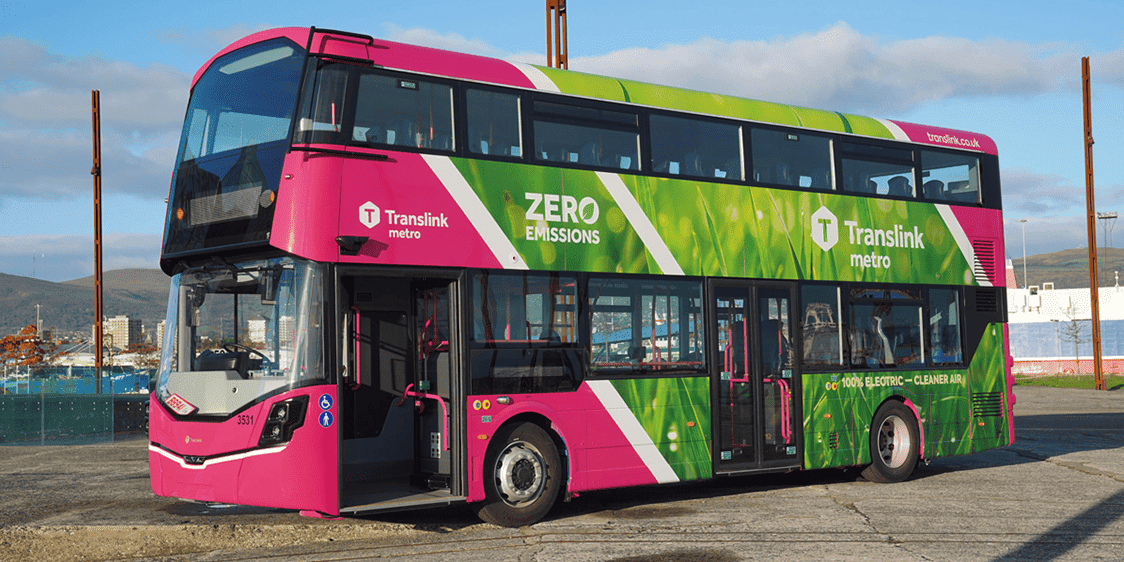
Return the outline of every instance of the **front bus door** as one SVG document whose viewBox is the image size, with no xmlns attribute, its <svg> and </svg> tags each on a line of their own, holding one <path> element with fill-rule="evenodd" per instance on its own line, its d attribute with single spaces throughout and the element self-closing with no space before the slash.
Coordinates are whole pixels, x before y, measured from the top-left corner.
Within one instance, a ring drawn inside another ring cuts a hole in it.
<svg viewBox="0 0 1124 562">
<path fill-rule="evenodd" d="M 445 503 L 463 499 L 464 479 L 460 459 L 463 425 L 455 421 L 464 396 L 458 358 L 456 308 L 458 283 L 452 279 L 355 275 L 341 275 L 339 285 L 340 322 L 339 357 L 345 374 L 341 383 L 341 513 L 357 513 Z"/>
<path fill-rule="evenodd" d="M 800 466 L 801 434 L 801 415 L 799 409 L 799 380 L 793 364 L 792 317 L 793 288 L 790 284 L 716 281 L 711 286 L 712 352 L 714 358 L 711 378 L 717 424 L 714 430 L 715 470 L 717 474 L 763 469 L 774 469 Z"/>
</svg>

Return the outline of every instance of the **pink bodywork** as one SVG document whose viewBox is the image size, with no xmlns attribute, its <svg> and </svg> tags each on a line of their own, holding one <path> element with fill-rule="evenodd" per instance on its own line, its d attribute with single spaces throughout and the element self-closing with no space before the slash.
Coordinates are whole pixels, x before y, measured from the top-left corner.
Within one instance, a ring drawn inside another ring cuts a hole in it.
<svg viewBox="0 0 1124 562">
<path fill-rule="evenodd" d="M 994 253 L 995 259 L 988 261 L 981 260 L 981 264 L 985 266 L 985 272 L 993 286 L 1000 287 L 1005 286 L 1005 255 L 1004 236 L 1002 224 L 1002 213 L 998 210 L 969 207 L 949 206 L 969 241 L 988 240 L 994 242 Z"/>
<path fill-rule="evenodd" d="M 898 121 L 890 121 L 896 125 L 908 136 L 908 140 L 918 143 L 964 150 L 973 150 L 997 156 L 997 147 L 995 143 L 990 137 L 977 133 Z"/>
<path fill-rule="evenodd" d="M 339 514 L 338 473 L 338 403 L 335 386 L 303 387 L 255 405 L 224 422 L 218 423 L 177 421 L 153 394 L 150 399 L 149 459 L 152 489 L 157 495 L 184 498 L 200 501 L 311 510 L 333 515 Z M 291 441 L 279 446 L 260 448 L 258 442 L 270 409 L 274 403 L 298 396 L 310 396 L 303 426 L 295 430 Z M 332 407 L 328 410 L 335 419 L 328 427 L 322 427 L 319 420 L 324 411 L 318 404 L 319 397 L 326 394 L 331 397 Z M 185 463 L 183 456 L 228 455 L 211 459 L 199 466 Z"/>
<path fill-rule="evenodd" d="M 551 420 L 551 427 L 562 439 L 569 454 L 562 462 L 568 462 L 569 481 L 566 490 L 572 493 L 599 489 L 654 484 L 658 481 L 591 388 L 584 382 L 575 393 L 511 395 L 512 403 L 507 405 L 497 403 L 497 395 L 481 395 L 468 397 L 467 436 L 467 455 L 470 475 L 467 502 L 485 500 L 484 481 L 475 475 L 485 474 L 484 463 L 487 447 L 495 431 L 509 420 L 521 414 L 529 414 L 538 419 L 544 418 Z M 476 409 L 477 402 L 483 405 Z M 485 403 L 490 407 L 484 410 Z"/>
</svg>

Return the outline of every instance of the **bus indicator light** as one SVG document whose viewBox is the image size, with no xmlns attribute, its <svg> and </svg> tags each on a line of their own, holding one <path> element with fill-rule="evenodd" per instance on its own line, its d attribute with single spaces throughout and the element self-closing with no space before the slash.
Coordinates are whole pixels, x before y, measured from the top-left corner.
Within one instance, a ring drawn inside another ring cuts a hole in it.
<svg viewBox="0 0 1124 562">
<path fill-rule="evenodd" d="M 181 221 L 184 219 L 184 215 L 185 215 L 183 208 L 177 208 L 176 211 L 176 218 Z"/>
</svg>

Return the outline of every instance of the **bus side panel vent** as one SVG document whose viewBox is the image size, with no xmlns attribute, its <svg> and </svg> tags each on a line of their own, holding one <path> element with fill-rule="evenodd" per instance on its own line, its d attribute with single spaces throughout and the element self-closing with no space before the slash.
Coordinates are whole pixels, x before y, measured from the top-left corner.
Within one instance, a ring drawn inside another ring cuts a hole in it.
<svg viewBox="0 0 1124 562">
<path fill-rule="evenodd" d="M 971 398 L 972 406 L 974 417 L 1002 417 L 1003 413 L 1003 397 L 1001 392 L 993 392 L 989 393 L 981 393 L 973 394 Z"/>
<path fill-rule="evenodd" d="M 1000 270 L 997 266 L 995 250 L 996 241 L 991 239 L 978 239 L 971 242 L 974 254 L 973 273 L 976 281 L 981 284 L 991 284 L 991 274 L 999 278 L 997 274 Z"/>
<path fill-rule="evenodd" d="M 999 312 L 999 295 L 997 290 L 991 289 L 980 289 L 975 292 L 974 304 L 976 312 L 985 313 L 995 313 Z"/>
<path fill-rule="evenodd" d="M 840 441 L 840 437 L 838 432 L 832 432 L 829 436 L 828 446 L 831 450 L 835 450 L 839 449 Z"/>
</svg>

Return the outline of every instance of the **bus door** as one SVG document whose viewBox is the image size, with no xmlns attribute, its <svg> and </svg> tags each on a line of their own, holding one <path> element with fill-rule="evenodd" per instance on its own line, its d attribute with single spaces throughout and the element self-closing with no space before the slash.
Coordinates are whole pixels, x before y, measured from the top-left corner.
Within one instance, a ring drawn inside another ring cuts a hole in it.
<svg viewBox="0 0 1124 562">
<path fill-rule="evenodd" d="M 455 423 L 458 398 L 464 402 L 456 360 L 454 299 L 455 281 L 396 277 L 341 277 L 342 328 L 339 347 L 345 374 L 341 381 L 341 512 L 352 513 L 447 503 L 463 497 L 462 471 L 454 472 L 453 452 L 460 454 L 456 432 L 463 432 L 463 424 Z"/>
<path fill-rule="evenodd" d="M 712 386 L 715 408 L 714 444 L 716 473 L 728 473 L 752 470 L 800 466 L 800 439 L 799 384 L 793 365 L 792 336 L 793 287 L 787 284 L 714 281 L 711 287 L 711 307 L 713 353 Z"/>
</svg>

